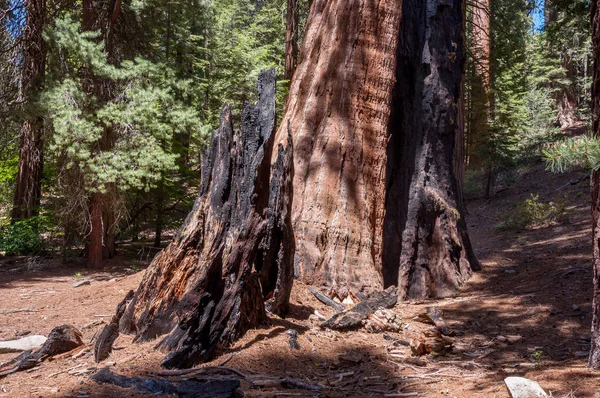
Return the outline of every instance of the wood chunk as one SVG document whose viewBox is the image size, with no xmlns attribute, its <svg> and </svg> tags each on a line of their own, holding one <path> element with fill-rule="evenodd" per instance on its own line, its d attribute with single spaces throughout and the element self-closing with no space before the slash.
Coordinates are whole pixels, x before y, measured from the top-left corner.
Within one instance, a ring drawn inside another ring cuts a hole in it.
<svg viewBox="0 0 600 398">
<path fill-rule="evenodd" d="M 126 309 L 128 304 L 132 299 L 135 293 L 131 290 L 122 301 L 118 304 L 114 315 L 109 324 L 105 326 L 97 340 L 94 347 L 94 357 L 96 364 L 107 358 L 112 351 L 114 342 L 115 342 L 119 335 L 119 323 Z"/>
<path fill-rule="evenodd" d="M 46 357 L 50 357 L 74 350 L 76 348 L 84 345 L 82 338 L 82 333 L 74 327 L 70 325 L 62 325 L 53 329 L 49 335 L 47 340 L 39 351 L 38 351 L 33 355 L 38 359 L 42 359 Z"/>
<path fill-rule="evenodd" d="M 351 309 L 337 314 L 321 325 L 321 327 L 337 330 L 350 330 L 357 329 L 363 326 L 363 321 L 367 320 L 369 315 L 381 308 L 388 309 L 394 307 L 397 302 L 397 289 L 393 286 L 384 291 L 373 294 L 371 297 L 361 302 Z"/>
</svg>

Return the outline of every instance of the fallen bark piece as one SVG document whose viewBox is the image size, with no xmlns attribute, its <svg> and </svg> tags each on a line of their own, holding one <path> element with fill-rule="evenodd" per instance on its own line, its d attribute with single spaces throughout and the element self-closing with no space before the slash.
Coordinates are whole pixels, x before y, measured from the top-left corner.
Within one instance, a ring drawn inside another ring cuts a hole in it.
<svg viewBox="0 0 600 398">
<path fill-rule="evenodd" d="M 117 306 L 116 311 L 109 324 L 105 326 L 97 340 L 94 347 L 94 357 L 96 364 L 107 358 L 112 351 L 114 342 L 115 342 L 119 335 L 119 323 L 123 315 L 128 304 L 133 299 L 134 293 L 132 289 L 121 302 Z"/>
<path fill-rule="evenodd" d="M 239 390 L 240 384 L 240 380 L 234 376 L 212 375 L 202 375 L 202 377 L 197 376 L 192 379 L 188 379 L 179 381 L 171 381 L 161 378 L 128 377 L 112 373 L 106 368 L 104 368 L 89 378 L 99 383 L 112 384 L 124 388 L 132 388 L 139 392 L 157 394 L 175 394 L 179 397 L 188 398 L 236 398 L 244 396 Z"/>
<path fill-rule="evenodd" d="M 39 348 L 45 343 L 47 339 L 45 336 L 37 335 L 29 336 L 15 340 L 5 341 L 0 341 L 0 354 L 21 352 L 29 350 L 33 350 Z"/>
<path fill-rule="evenodd" d="M 363 321 L 367 320 L 369 315 L 375 312 L 380 308 L 387 309 L 394 307 L 397 302 L 397 292 L 396 288 L 392 286 L 384 291 L 376 293 L 367 299 L 361 302 L 351 309 L 334 315 L 334 316 L 320 326 L 322 327 L 337 330 L 350 330 L 357 329 L 363 326 Z"/>
<path fill-rule="evenodd" d="M 91 283 L 91 281 L 89 280 L 82 280 L 77 282 L 72 285 L 73 288 L 77 288 L 86 285 L 90 285 Z"/>
<path fill-rule="evenodd" d="M 347 309 L 343 305 L 334 301 L 330 298 L 324 294 L 320 292 L 314 288 L 310 286 L 308 287 L 310 291 L 318 300 L 327 305 L 337 310 L 339 312 L 344 311 Z"/>
<path fill-rule="evenodd" d="M 33 368 L 37 365 L 39 361 L 37 359 L 33 359 L 31 353 L 33 351 L 29 350 L 24 352 L 9 362 L 5 364 L 0 366 L 0 378 L 19 371 L 26 370 Z"/>
<path fill-rule="evenodd" d="M 546 393 L 537 382 L 525 378 L 519 377 L 507 377 L 504 381 L 507 388 L 510 394 L 511 398 L 544 398 L 549 396 Z"/>
</svg>

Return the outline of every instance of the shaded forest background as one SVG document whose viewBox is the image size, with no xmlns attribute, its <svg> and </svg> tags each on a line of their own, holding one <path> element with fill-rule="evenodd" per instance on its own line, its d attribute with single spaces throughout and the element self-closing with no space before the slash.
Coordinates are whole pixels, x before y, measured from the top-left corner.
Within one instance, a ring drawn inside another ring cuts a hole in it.
<svg viewBox="0 0 600 398">
<path fill-rule="evenodd" d="M 277 102 L 279 117 L 283 112 L 289 82 L 298 58 L 310 5 L 309 0 L 261 0 L 103 1 L 5 0 L 1 2 L 0 88 L 0 250 L 8 254 L 52 255 L 67 260 L 86 256 L 90 265 L 97 266 L 126 243 L 158 247 L 180 226 L 198 194 L 202 153 L 217 125 L 222 104 L 228 101 L 237 120 L 246 101 L 255 101 L 255 86 L 260 70 L 275 67 L 277 75 Z M 581 157 L 581 149 L 595 146 L 595 140 L 570 137 L 590 134 L 592 56 L 589 3 L 585 0 L 553 0 L 544 4 L 530 0 L 470 0 L 466 6 L 467 64 L 464 81 L 464 105 L 465 127 L 462 144 L 465 168 L 464 189 L 466 198 L 493 197 L 496 190 L 516 180 L 523 169 L 546 158 L 552 167 L 560 170 L 577 163 L 594 169 L 594 158 Z M 523 220 L 502 221 L 499 227 L 509 227 Z M 532 198 L 534 205 L 545 206 L 544 198 Z M 102 231 L 99 237 L 90 231 Z"/>
</svg>

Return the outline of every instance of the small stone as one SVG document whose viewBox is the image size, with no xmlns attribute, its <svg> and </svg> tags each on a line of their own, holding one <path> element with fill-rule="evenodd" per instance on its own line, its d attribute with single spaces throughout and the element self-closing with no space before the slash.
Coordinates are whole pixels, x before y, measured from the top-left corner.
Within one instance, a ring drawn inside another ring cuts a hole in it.
<svg viewBox="0 0 600 398">
<path fill-rule="evenodd" d="M 572 306 L 573 311 L 579 311 L 580 309 L 580 307 L 578 305 L 574 304 Z"/>
<path fill-rule="evenodd" d="M 546 393 L 537 382 L 525 378 L 519 377 L 507 377 L 504 381 L 507 388 L 510 394 L 511 398 L 547 398 L 548 396 Z"/>
<path fill-rule="evenodd" d="M 505 272 L 503 273 L 510 274 L 515 274 L 517 271 L 513 269 L 507 269 L 503 271 Z"/>
<path fill-rule="evenodd" d="M 47 339 L 45 336 L 37 335 L 29 336 L 20 339 L 0 342 L 0 354 L 21 352 L 29 350 L 37 349 L 45 343 Z"/>
<path fill-rule="evenodd" d="M 90 285 L 91 283 L 91 281 L 87 280 L 84 280 L 77 282 L 72 285 L 73 288 L 77 288 L 86 285 Z"/>
</svg>

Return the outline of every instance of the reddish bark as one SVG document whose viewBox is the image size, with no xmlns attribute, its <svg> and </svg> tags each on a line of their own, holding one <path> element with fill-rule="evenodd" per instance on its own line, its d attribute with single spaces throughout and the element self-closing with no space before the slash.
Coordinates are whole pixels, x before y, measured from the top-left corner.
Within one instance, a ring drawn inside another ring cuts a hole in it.
<svg viewBox="0 0 600 398">
<path fill-rule="evenodd" d="M 26 21 L 23 34 L 24 52 L 22 80 L 22 92 L 24 97 L 20 99 L 25 105 L 26 110 L 29 115 L 22 125 L 20 132 L 19 157 L 18 171 L 13 204 L 12 217 L 12 222 L 27 219 L 37 214 L 41 196 L 41 185 L 43 169 L 43 118 L 36 115 L 32 105 L 43 87 L 45 76 L 46 50 L 42 34 L 46 23 L 46 0 L 26 0 L 25 5 Z"/>
<path fill-rule="evenodd" d="M 288 122 L 291 128 L 294 145 L 294 199 L 292 215 L 297 248 L 295 260 L 296 275 L 310 284 L 330 287 L 342 298 L 351 289 L 357 291 L 375 291 L 383 288 L 383 274 L 381 256 L 385 193 L 386 131 L 390 113 L 389 104 L 394 83 L 395 57 L 402 1 L 398 0 L 315 0 L 312 4 L 307 23 L 300 61 L 292 81 L 287 109 L 275 142 L 285 142 Z"/>
<path fill-rule="evenodd" d="M 593 280 L 594 288 L 592 309 L 593 307 L 593 316 L 591 332 L 591 344 L 590 355 L 588 364 L 590 368 L 596 369 L 600 369 L 600 171 L 594 171 L 591 180 L 591 208 L 593 223 Z M 591 10 L 592 28 L 593 52 L 594 63 L 593 70 L 593 82 L 592 95 L 593 133 L 596 137 L 600 137 L 600 6 L 597 0 L 590 1 Z"/>
<path fill-rule="evenodd" d="M 299 13 L 297 0 L 287 0 L 286 21 L 286 50 L 284 79 L 291 80 L 296 69 L 298 61 L 298 33 Z"/>
</svg>

